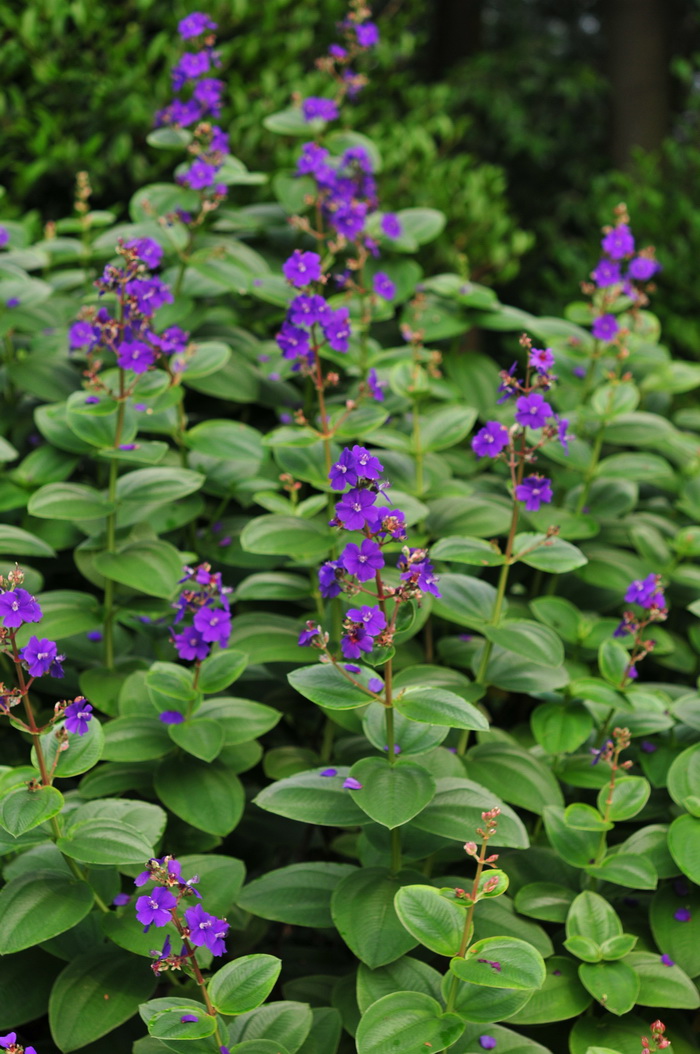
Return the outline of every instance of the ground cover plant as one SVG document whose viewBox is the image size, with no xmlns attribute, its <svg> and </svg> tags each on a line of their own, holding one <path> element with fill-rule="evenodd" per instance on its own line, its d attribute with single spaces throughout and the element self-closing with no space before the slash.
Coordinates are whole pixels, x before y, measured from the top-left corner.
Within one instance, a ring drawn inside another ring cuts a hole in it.
<svg viewBox="0 0 700 1054">
<path fill-rule="evenodd" d="M 171 102 L 156 114 L 150 144 L 173 155 L 173 181 L 143 186 L 122 215 L 91 209 L 89 174 L 78 176 L 74 213 L 30 240 L 31 222 L 5 221 L 0 229 L 2 372 L 0 788 L 0 1046 L 14 1054 L 82 1050 L 174 1054 L 416 1054 L 423 1051 L 688 1052 L 696 1049 L 700 856 L 700 698 L 697 693 L 700 474 L 697 364 L 674 360 L 650 306 L 664 255 L 644 245 L 644 220 L 617 206 L 579 295 L 557 318 L 511 308 L 464 273 L 425 274 L 420 253 L 443 230 L 443 213 L 425 206 L 394 211 L 381 195 L 382 146 L 345 126 L 344 114 L 367 85 L 366 69 L 380 30 L 357 0 L 317 63 L 322 89 L 265 120 L 267 133 L 298 142 L 294 169 L 257 173 L 236 156 L 218 120 L 222 95 L 213 18 L 194 11 L 176 27 Z M 239 187 L 267 186 L 266 204 L 239 204 Z"/>
</svg>

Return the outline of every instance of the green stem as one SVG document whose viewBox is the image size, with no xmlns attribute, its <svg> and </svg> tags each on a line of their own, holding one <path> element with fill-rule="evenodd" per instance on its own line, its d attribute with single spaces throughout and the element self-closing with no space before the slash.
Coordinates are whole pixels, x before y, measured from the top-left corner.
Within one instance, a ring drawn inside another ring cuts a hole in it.
<svg viewBox="0 0 700 1054">
<path fill-rule="evenodd" d="M 401 841 L 400 828 L 396 827 L 391 830 L 391 872 L 392 876 L 396 876 L 401 869 L 402 863 Z"/>
<path fill-rule="evenodd" d="M 585 473 L 583 486 L 576 505 L 576 513 L 580 514 L 587 503 L 591 485 L 595 476 L 604 440 L 605 430 L 605 423 L 603 423 L 598 431 L 591 456 L 591 460 Z"/>
<path fill-rule="evenodd" d="M 414 400 L 412 417 L 413 427 L 413 443 L 415 460 L 416 482 L 416 495 L 420 498 L 424 489 L 424 455 L 422 443 L 418 400 Z"/>
<path fill-rule="evenodd" d="M 331 760 L 333 747 L 335 729 L 332 720 L 326 716 L 320 753 L 320 760 L 324 765 Z"/>
<path fill-rule="evenodd" d="M 115 584 L 112 579 L 106 577 L 104 592 L 104 655 L 105 665 L 111 670 L 114 666 L 114 590 Z M 113 449 L 117 450 L 120 444 L 123 427 L 126 404 L 124 393 L 124 371 L 120 369 L 120 399 L 118 408 Z M 111 511 L 106 519 L 106 551 L 112 553 L 116 551 L 116 511 Z M 108 497 L 110 504 L 115 505 L 117 488 L 118 472 L 118 459 L 110 460 L 109 470 Z"/>
<path fill-rule="evenodd" d="M 487 844 L 487 839 L 482 845 L 480 856 L 477 862 L 477 869 L 471 892 L 471 903 L 467 911 L 459 949 L 456 957 L 464 958 L 468 947 L 471 934 L 475 904 L 480 878 L 483 870 Z M 453 973 L 451 980 L 446 1006 L 446 1012 L 453 1012 L 459 985 L 459 978 Z"/>
</svg>

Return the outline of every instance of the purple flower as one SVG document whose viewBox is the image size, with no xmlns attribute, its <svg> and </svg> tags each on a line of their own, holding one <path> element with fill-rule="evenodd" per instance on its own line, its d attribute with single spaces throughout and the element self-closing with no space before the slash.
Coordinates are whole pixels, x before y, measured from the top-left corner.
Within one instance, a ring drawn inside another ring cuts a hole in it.
<svg viewBox="0 0 700 1054">
<path fill-rule="evenodd" d="M 303 116 L 305 121 L 310 122 L 316 119 L 327 121 L 331 121 L 337 119 L 339 115 L 338 106 L 334 100 L 321 97 L 310 97 L 304 100 L 301 107 Z"/>
<path fill-rule="evenodd" d="M 628 225 L 623 223 L 618 225 L 607 232 L 601 243 L 603 250 L 614 260 L 619 260 L 633 253 L 635 247 L 634 238 Z"/>
<path fill-rule="evenodd" d="M 123 893 L 119 893 L 114 897 L 112 901 L 112 905 L 117 907 L 124 906 L 130 902 L 131 898 L 130 894 Z"/>
<path fill-rule="evenodd" d="M 336 504 L 335 509 L 337 518 L 347 530 L 361 530 L 366 525 L 372 526 L 376 523 L 379 516 L 379 511 L 374 505 L 376 494 L 368 490 L 352 489 Z"/>
<path fill-rule="evenodd" d="M 27 645 L 19 650 L 20 657 L 27 663 L 29 672 L 32 677 L 42 676 L 49 672 L 52 666 L 57 666 L 60 670 L 59 676 L 64 675 L 59 663 L 65 656 L 58 656 L 56 643 L 47 639 L 31 636 Z M 52 675 L 57 676 L 52 669 Z"/>
<path fill-rule="evenodd" d="M 4 227 L 0 225 L 0 248 L 4 248 L 8 244 L 9 240 L 9 234 L 8 230 Z"/>
<path fill-rule="evenodd" d="M 512 364 L 509 370 L 503 370 L 500 372 L 501 382 L 496 391 L 504 394 L 497 401 L 498 405 L 504 403 L 513 395 L 517 392 L 519 382 L 515 375 L 518 365 L 517 361 Z"/>
<path fill-rule="evenodd" d="M 348 352 L 348 341 L 351 334 L 351 328 L 349 320 L 349 308 L 342 307 L 335 310 L 329 310 L 327 318 L 322 327 L 326 339 L 331 348 L 339 352 Z"/>
<path fill-rule="evenodd" d="M 126 243 L 126 247 L 134 250 L 141 261 L 150 269 L 156 269 L 161 263 L 163 256 L 163 249 L 157 241 L 147 237 L 142 237 L 130 241 Z"/>
<path fill-rule="evenodd" d="M 373 289 L 375 294 L 386 300 L 392 300 L 396 294 L 396 287 L 394 282 L 383 272 L 378 272 L 374 275 L 373 282 Z"/>
<path fill-rule="evenodd" d="M 149 278 L 132 279 L 126 283 L 125 290 L 128 296 L 134 298 L 138 309 L 142 314 L 149 315 L 168 303 L 173 303 L 173 295 L 168 285 L 156 276 Z"/>
<path fill-rule="evenodd" d="M 601 259 L 591 275 L 594 281 L 599 288 L 605 288 L 620 283 L 622 279 L 619 263 L 605 258 Z"/>
<path fill-rule="evenodd" d="M 363 605 L 360 609 L 353 609 L 348 611 L 347 618 L 350 622 L 360 624 L 371 636 L 375 636 L 385 629 L 387 624 L 385 616 L 379 608 L 367 605 Z"/>
<path fill-rule="evenodd" d="M 341 587 L 339 583 L 339 577 L 342 573 L 342 565 L 340 561 L 327 561 L 320 567 L 318 572 L 319 590 L 323 598 L 330 599 L 339 595 L 341 591 Z"/>
<path fill-rule="evenodd" d="M 664 953 L 661 957 L 661 963 L 667 967 L 671 967 L 675 965 L 675 962 L 668 954 Z"/>
<path fill-rule="evenodd" d="M 25 623 L 41 621 L 42 613 L 40 607 L 35 598 L 24 589 L 18 588 L 0 594 L 0 615 L 4 620 L 4 626 L 8 629 L 17 628 Z"/>
<path fill-rule="evenodd" d="M 302 145 L 302 152 L 297 164 L 297 172 L 301 175 L 305 174 L 316 175 L 326 169 L 326 159 L 328 156 L 328 150 L 313 142 L 309 142 Z"/>
<path fill-rule="evenodd" d="M 509 433 L 507 428 L 499 422 L 491 421 L 473 437 L 471 445 L 478 457 L 487 457 L 496 458 L 509 442 Z"/>
<path fill-rule="evenodd" d="M 347 777 L 343 783 L 343 789 L 347 789 L 356 790 L 362 789 L 362 785 L 359 781 L 352 777 Z"/>
<path fill-rule="evenodd" d="M 625 677 L 634 680 L 638 678 L 638 672 L 634 664 L 630 664 L 627 668 L 625 672 Z"/>
<path fill-rule="evenodd" d="M 208 643 L 218 642 L 223 647 L 227 645 L 231 632 L 231 617 L 228 611 L 220 609 L 214 609 L 206 606 L 201 608 L 194 616 L 194 627 L 201 635 L 203 640 Z"/>
<path fill-rule="evenodd" d="M 156 355 L 150 345 L 140 341 L 124 341 L 117 348 L 117 363 L 123 369 L 129 369 L 138 374 L 142 374 L 148 371 L 155 361 Z"/>
<path fill-rule="evenodd" d="M 383 471 L 383 467 L 378 458 L 372 454 L 365 448 L 355 444 L 352 448 L 352 454 L 355 464 L 358 476 L 363 479 L 378 480 Z"/>
<path fill-rule="evenodd" d="M 0 1038 L 0 1048 L 8 1048 L 16 1043 L 16 1032 L 11 1032 L 5 1036 Z"/>
<path fill-rule="evenodd" d="M 377 677 L 373 677 L 368 680 L 368 686 L 369 690 L 375 693 L 380 693 L 383 691 L 384 685 L 381 679 Z"/>
<path fill-rule="evenodd" d="M 568 444 L 575 437 L 568 433 L 568 419 L 560 418 L 557 414 L 553 415 L 557 425 L 557 437 L 564 450 L 564 453 L 568 455 L 569 451 Z"/>
<path fill-rule="evenodd" d="M 379 32 L 376 24 L 370 21 L 354 26 L 358 45 L 367 48 L 377 44 L 379 40 Z"/>
<path fill-rule="evenodd" d="M 91 394 L 86 396 L 85 401 L 85 405 L 95 405 L 101 402 L 100 398 L 96 395 Z"/>
<path fill-rule="evenodd" d="M 354 486 L 358 481 L 359 476 L 355 457 L 351 449 L 346 447 L 343 450 L 339 459 L 332 467 L 329 473 L 329 479 L 334 490 L 343 490 L 346 485 Z"/>
<path fill-rule="evenodd" d="M 178 31 L 182 39 L 189 39 L 199 36 L 208 31 L 213 31 L 217 29 L 217 23 L 213 22 L 208 15 L 200 12 L 193 12 L 187 16 L 178 23 Z"/>
<path fill-rule="evenodd" d="M 532 475 L 525 478 L 522 483 L 516 486 L 515 493 L 517 500 L 525 502 L 527 511 L 537 511 L 542 504 L 551 502 L 553 495 L 550 480 L 539 475 Z"/>
<path fill-rule="evenodd" d="M 384 388 L 387 384 L 387 382 L 379 380 L 377 376 L 376 370 L 373 368 L 369 370 L 367 378 L 367 385 L 373 397 L 376 401 L 384 401 Z"/>
<path fill-rule="evenodd" d="M 152 342 L 156 344 L 164 354 L 170 354 L 185 351 L 189 337 L 188 333 L 184 331 L 178 326 L 171 326 L 158 335 L 151 337 Z"/>
<path fill-rule="evenodd" d="M 293 299 L 289 306 L 288 318 L 295 326 L 310 326 L 316 323 L 322 323 L 328 318 L 329 308 L 325 299 L 318 294 L 310 295 L 301 294 Z"/>
<path fill-rule="evenodd" d="M 206 161 L 201 157 L 194 160 L 188 170 L 179 177 L 179 181 L 183 184 L 195 190 L 202 190 L 213 186 L 216 182 L 220 166 Z"/>
<path fill-rule="evenodd" d="M 172 634 L 171 641 L 177 650 L 180 658 L 189 661 L 196 660 L 200 661 L 204 659 L 208 656 L 210 650 L 209 646 L 205 641 L 201 633 L 195 628 L 185 629 L 181 634 Z"/>
<path fill-rule="evenodd" d="M 333 768 L 327 768 L 320 773 L 320 776 L 325 777 L 333 777 L 337 775 L 337 769 Z"/>
<path fill-rule="evenodd" d="M 534 368 L 540 374 L 546 374 L 554 364 L 555 358 L 552 350 L 548 348 L 542 349 L 532 348 L 529 354 L 529 365 Z"/>
<path fill-rule="evenodd" d="M 650 754 L 656 752 L 658 748 L 657 745 L 652 742 L 647 740 L 643 740 L 640 745 L 643 752 Z"/>
<path fill-rule="evenodd" d="M 341 560 L 345 569 L 348 573 L 357 577 L 358 581 L 364 582 L 374 578 L 376 572 L 384 566 L 385 562 L 380 546 L 375 542 L 369 539 L 364 539 L 360 545 L 349 543 L 341 554 Z"/>
<path fill-rule="evenodd" d="M 319 627 L 307 624 L 307 629 L 300 632 L 298 639 L 298 646 L 309 646 L 319 634 Z"/>
<path fill-rule="evenodd" d="M 185 910 L 185 920 L 190 932 L 190 941 L 197 947 L 206 946 L 215 957 L 224 954 L 226 950 L 224 940 L 229 926 L 227 922 L 205 912 L 200 904 Z"/>
<path fill-rule="evenodd" d="M 651 606 L 652 599 L 656 596 L 659 589 L 659 576 L 652 573 L 642 580 L 634 580 L 628 588 L 624 596 L 625 601 L 631 603 L 636 603 L 643 607 L 647 607 Z"/>
<path fill-rule="evenodd" d="M 497 1043 L 495 1038 L 487 1035 L 482 1035 L 478 1037 L 478 1042 L 482 1049 L 487 1050 L 492 1050 L 496 1047 Z"/>
<path fill-rule="evenodd" d="M 685 923 L 692 920 L 692 912 L 687 908 L 679 908 L 674 914 L 674 920 Z"/>
<path fill-rule="evenodd" d="M 619 330 L 619 325 L 614 315 L 610 314 L 604 314 L 595 319 L 592 326 L 592 333 L 595 339 L 607 342 L 612 340 Z"/>
<path fill-rule="evenodd" d="M 167 925 L 171 918 L 171 909 L 177 905 L 177 897 L 165 887 L 154 887 L 149 893 L 138 898 L 136 902 L 136 918 L 147 928 L 152 924 L 158 927 Z"/>
<path fill-rule="evenodd" d="M 390 534 L 395 540 L 402 540 L 406 537 L 405 520 L 405 515 L 400 509 L 391 509 L 382 513 L 381 526 L 382 532 Z"/>
<path fill-rule="evenodd" d="M 321 257 L 315 252 L 304 252 L 298 249 L 285 261 L 282 267 L 285 278 L 293 285 L 299 289 L 321 279 Z"/>
<path fill-rule="evenodd" d="M 398 239 L 402 233 L 402 225 L 397 215 L 393 213 L 386 213 L 382 216 L 380 224 L 382 233 L 387 237 L 393 239 Z"/>
<path fill-rule="evenodd" d="M 516 400 L 516 406 L 515 419 L 518 424 L 535 429 L 544 427 L 546 420 L 553 412 L 551 406 L 546 402 L 541 394 L 534 392 L 529 395 L 521 396 Z"/>
<path fill-rule="evenodd" d="M 341 640 L 341 649 L 345 658 L 360 658 L 362 652 L 370 652 L 374 646 L 374 642 L 372 637 L 365 629 L 362 625 L 352 625 L 346 632 Z"/>
<path fill-rule="evenodd" d="M 184 715 L 180 711 L 174 710 L 169 710 L 162 712 L 158 715 L 161 722 L 168 725 L 176 725 L 184 723 L 186 719 Z"/>
<path fill-rule="evenodd" d="M 6 300 L 6 307 L 13 308 L 19 306 L 21 302 L 19 298 L 15 297 L 11 297 Z"/>
<path fill-rule="evenodd" d="M 86 702 L 84 697 L 78 697 L 75 701 L 66 708 L 64 712 L 65 720 L 65 727 L 68 732 L 81 736 L 87 733 L 88 729 L 88 724 L 92 717 L 93 706 Z"/>
<path fill-rule="evenodd" d="M 661 268 L 656 260 L 648 256 L 638 256 L 630 262 L 628 269 L 628 277 L 636 281 L 648 281 Z"/>
<path fill-rule="evenodd" d="M 285 321 L 275 338 L 278 345 L 285 359 L 292 360 L 298 357 L 302 357 L 307 356 L 310 352 L 310 341 L 309 334 L 304 330 L 292 325 Z"/>
<path fill-rule="evenodd" d="M 69 327 L 69 346 L 73 351 L 93 344 L 96 340 L 95 331 L 91 323 L 83 320 L 78 320 Z"/>
<path fill-rule="evenodd" d="M 183 1014 L 180 1019 L 181 1023 L 189 1023 L 198 1022 L 199 1020 L 198 1016 L 193 1014 Z"/>
<path fill-rule="evenodd" d="M 201 79 L 196 85 L 193 94 L 204 110 L 217 117 L 220 115 L 221 97 L 226 84 L 220 79 L 210 77 Z M 221 146 L 223 152 L 227 152 L 228 142 L 228 137 L 218 129 L 213 129 L 214 133 L 222 137 L 221 142 L 215 145 L 213 140 L 209 149 L 214 150 Z"/>
</svg>

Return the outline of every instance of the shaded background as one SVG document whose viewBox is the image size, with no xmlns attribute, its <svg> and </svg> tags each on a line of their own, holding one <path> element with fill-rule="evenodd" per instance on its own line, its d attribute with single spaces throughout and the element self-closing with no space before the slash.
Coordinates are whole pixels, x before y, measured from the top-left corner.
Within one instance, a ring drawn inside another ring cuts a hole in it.
<svg viewBox="0 0 700 1054">
<path fill-rule="evenodd" d="M 386 160 L 381 185 L 387 208 L 429 203 L 448 213 L 446 233 L 431 249 L 425 265 L 442 269 L 468 268 L 475 280 L 494 285 L 510 303 L 541 313 L 559 312 L 595 264 L 600 225 L 610 219 L 613 204 L 626 199 L 639 240 L 656 244 L 664 269 L 657 303 L 666 333 L 684 355 L 700 358 L 700 320 L 694 320 L 695 262 L 700 252 L 700 0 L 382 0 L 373 6 L 383 41 L 370 60 L 370 84 L 346 120 L 378 141 Z M 223 123 L 231 132 L 232 152 L 256 170 L 290 166 L 298 144 L 273 135 L 261 127 L 264 116 L 288 105 L 291 94 L 324 91 L 324 80 L 311 63 L 334 38 L 334 23 L 344 15 L 345 0 L 212 0 L 205 4 L 159 0 L 123 0 L 118 4 L 96 4 L 87 0 L 0 0 L 0 69 L 0 144 L 7 216 L 35 210 L 34 223 L 70 212 L 76 171 L 87 169 L 95 191 L 93 203 L 122 211 L 137 186 L 171 175 L 173 158 L 146 145 L 154 111 L 169 98 L 169 68 L 178 52 L 176 20 L 202 5 L 219 23 L 227 102 Z M 238 188 L 240 203 L 269 198 L 269 188 Z"/>
</svg>

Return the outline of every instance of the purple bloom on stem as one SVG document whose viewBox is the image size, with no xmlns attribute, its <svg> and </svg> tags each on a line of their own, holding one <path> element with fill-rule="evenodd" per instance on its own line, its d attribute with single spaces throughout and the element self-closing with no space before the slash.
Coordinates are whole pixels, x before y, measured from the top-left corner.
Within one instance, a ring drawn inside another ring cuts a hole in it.
<svg viewBox="0 0 700 1054">
<path fill-rule="evenodd" d="M 0 1038 L 0 1048 L 8 1048 L 16 1043 L 16 1032 L 11 1032 L 5 1036 Z"/>
<path fill-rule="evenodd" d="M 349 628 L 341 640 L 341 649 L 345 658 L 360 658 L 362 652 L 370 652 L 374 646 L 374 642 L 372 637 L 365 629 L 362 625 L 356 625 Z"/>
<path fill-rule="evenodd" d="M 0 593 L 0 617 L 4 619 L 4 626 L 8 629 L 17 628 L 25 623 L 40 621 L 42 616 L 41 608 L 35 598 L 24 589 L 19 588 Z"/>
<path fill-rule="evenodd" d="M 4 248 L 8 244 L 9 240 L 9 234 L 8 230 L 4 227 L 0 225 L 0 248 Z"/>
<path fill-rule="evenodd" d="M 385 213 L 382 217 L 380 223 L 382 233 L 387 237 L 393 239 L 398 239 L 402 233 L 402 225 L 397 215 L 393 213 Z"/>
<path fill-rule="evenodd" d="M 352 451 L 346 447 L 343 450 L 339 459 L 332 467 L 329 473 L 329 478 L 332 488 L 336 490 L 342 490 L 347 485 L 352 486 L 357 483 L 359 477 L 355 458 Z"/>
<path fill-rule="evenodd" d="M 612 340 L 619 330 L 619 325 L 614 315 L 610 314 L 604 314 L 595 319 L 592 326 L 592 333 L 595 339 L 607 342 Z"/>
<path fill-rule="evenodd" d="M 202 660 L 208 656 L 210 649 L 209 644 L 206 643 L 201 633 L 195 628 L 185 629 L 181 634 L 172 634 L 171 641 L 178 652 L 179 657 L 187 661 Z"/>
<path fill-rule="evenodd" d="M 369 21 L 355 26 L 355 31 L 358 45 L 362 47 L 371 47 L 377 44 L 379 40 L 379 32 L 375 23 Z"/>
<path fill-rule="evenodd" d="M 637 281 L 648 281 L 661 268 L 656 260 L 648 256 L 638 256 L 630 262 L 628 269 L 628 277 Z"/>
<path fill-rule="evenodd" d="M 331 99 L 320 97 L 310 97 L 303 100 L 301 108 L 303 116 L 305 121 L 310 122 L 316 119 L 320 119 L 326 121 L 331 121 L 337 119 L 339 115 L 338 107 L 335 101 Z"/>
<path fill-rule="evenodd" d="M 319 627 L 312 624 L 307 624 L 307 628 L 300 632 L 298 639 L 298 646 L 309 646 L 319 634 Z"/>
<path fill-rule="evenodd" d="M 365 525 L 374 526 L 379 516 L 379 511 L 373 506 L 377 495 L 370 490 L 351 489 L 335 506 L 336 516 L 347 530 L 362 530 Z"/>
<path fill-rule="evenodd" d="M 522 483 L 516 486 L 515 495 L 517 500 L 525 502 L 527 511 L 537 511 L 541 505 L 551 502 L 553 495 L 550 480 L 539 475 L 532 475 L 525 478 Z"/>
<path fill-rule="evenodd" d="M 193 12 L 187 16 L 178 23 L 178 31 L 182 39 L 189 39 L 199 36 L 208 31 L 213 31 L 217 29 L 217 23 L 213 22 L 208 15 L 200 12 Z"/>
<path fill-rule="evenodd" d="M 378 458 L 372 454 L 365 448 L 355 444 L 352 448 L 352 455 L 355 462 L 357 474 L 360 478 L 372 480 L 378 480 L 383 471 L 383 467 Z"/>
<path fill-rule="evenodd" d="M 692 920 L 692 912 L 687 908 L 679 908 L 674 914 L 674 920 L 685 923 Z"/>
<path fill-rule="evenodd" d="M 548 372 L 554 364 L 555 358 L 552 350 L 548 348 L 542 349 L 532 348 L 529 354 L 529 365 L 534 368 L 540 374 L 544 374 Z"/>
<path fill-rule="evenodd" d="M 112 901 L 112 905 L 117 907 L 124 906 L 130 902 L 131 898 L 130 894 L 123 893 L 119 893 L 114 897 Z"/>
<path fill-rule="evenodd" d="M 81 736 L 87 733 L 88 729 L 88 724 L 92 717 L 92 705 L 86 702 L 81 696 L 64 710 L 65 722 L 65 727 L 68 732 Z"/>
<path fill-rule="evenodd" d="M 348 341 L 351 334 L 351 328 L 348 308 L 342 307 L 335 310 L 329 310 L 328 316 L 322 326 L 325 338 L 332 349 L 341 352 L 348 352 Z"/>
<path fill-rule="evenodd" d="M 310 295 L 301 294 L 293 299 L 289 306 L 288 317 L 293 324 L 299 326 L 310 326 L 316 323 L 322 323 L 328 318 L 329 308 L 325 299 L 318 294 Z"/>
<path fill-rule="evenodd" d="M 328 150 L 313 142 L 303 143 L 301 155 L 297 162 L 297 172 L 301 175 L 308 174 L 315 175 L 325 168 L 326 159 L 328 156 Z"/>
<path fill-rule="evenodd" d="M 190 167 L 179 179 L 184 185 L 196 190 L 202 190 L 215 185 L 220 166 L 208 162 L 200 158 L 196 158 L 193 162 Z"/>
<path fill-rule="evenodd" d="M 124 341 L 117 348 L 117 364 L 124 369 L 129 369 L 138 374 L 145 373 L 154 364 L 156 356 L 154 350 L 146 343 L 139 341 Z"/>
<path fill-rule="evenodd" d="M 353 609 L 348 611 L 347 618 L 350 622 L 361 624 L 370 635 L 375 636 L 387 627 L 386 618 L 382 611 L 377 607 L 373 607 L 368 605 L 364 605 L 359 609 Z"/>
<path fill-rule="evenodd" d="M 73 351 L 95 343 L 95 332 L 91 323 L 84 320 L 78 320 L 69 327 L 69 346 Z"/>
<path fill-rule="evenodd" d="M 362 789 L 362 785 L 359 781 L 352 777 L 347 777 L 343 783 L 343 789 L 347 789 L 356 790 Z"/>
<path fill-rule="evenodd" d="M 383 272 L 378 272 L 374 275 L 373 282 L 373 290 L 376 295 L 381 297 L 386 300 L 392 300 L 396 294 L 396 287 L 394 282 Z"/>
<path fill-rule="evenodd" d="M 675 965 L 675 962 L 668 954 L 664 953 L 661 957 L 661 963 L 667 967 L 671 967 Z"/>
<path fill-rule="evenodd" d="M 150 269 L 156 269 L 160 264 L 163 257 L 163 249 L 158 242 L 148 237 L 142 237 L 130 241 L 126 243 L 126 247 L 134 250 L 141 261 Z"/>
<path fill-rule="evenodd" d="M 367 378 L 367 385 L 373 397 L 377 401 L 384 401 L 384 387 L 386 387 L 387 382 L 379 380 L 377 376 L 376 370 L 373 368 L 369 370 Z"/>
<path fill-rule="evenodd" d="M 634 252 L 635 245 L 634 238 L 628 225 L 623 223 L 611 228 L 606 234 L 602 240 L 601 244 L 604 251 L 614 260 L 620 260 Z"/>
<path fill-rule="evenodd" d="M 169 710 L 162 712 L 158 715 L 161 722 L 168 725 L 176 725 L 184 723 L 186 719 L 184 715 L 180 711 L 174 710 Z"/>
<path fill-rule="evenodd" d="M 299 289 L 313 282 L 319 281 L 321 277 L 321 257 L 315 252 L 304 252 L 298 249 L 285 261 L 282 267 L 285 278 L 293 285 Z"/>
<path fill-rule="evenodd" d="M 220 609 L 214 609 L 207 607 L 203 607 L 194 615 L 194 627 L 202 635 L 202 639 L 208 643 L 218 642 L 223 648 L 227 644 L 231 633 L 231 616 L 227 611 Z"/>
<path fill-rule="evenodd" d="M 339 575 L 342 571 L 342 565 L 340 561 L 326 561 L 319 569 L 318 573 L 319 589 L 322 597 L 330 599 L 339 595 L 341 591 L 341 587 L 338 580 Z"/>
<path fill-rule="evenodd" d="M 568 445 L 572 438 L 574 438 L 568 431 L 568 419 L 560 418 L 557 414 L 553 415 L 557 425 L 557 437 L 563 448 L 564 453 L 568 455 L 569 451 Z"/>
<path fill-rule="evenodd" d="M 171 918 L 171 909 L 177 905 L 177 898 L 165 887 L 156 887 L 147 894 L 139 898 L 136 902 L 136 916 L 139 922 L 147 927 L 153 924 L 158 927 L 167 925 Z"/>
<path fill-rule="evenodd" d="M 597 266 L 592 273 L 591 276 L 596 284 L 600 288 L 605 288 L 620 283 L 622 279 L 619 263 L 604 258 L 600 260 Z"/>
<path fill-rule="evenodd" d="M 405 515 L 400 509 L 391 509 L 382 513 L 381 526 L 382 531 L 391 535 L 391 537 L 397 540 L 402 540 L 406 537 L 405 520 Z"/>
<path fill-rule="evenodd" d="M 310 340 L 309 335 L 306 330 L 296 327 L 285 321 L 275 338 L 284 358 L 290 360 L 307 355 L 310 351 Z"/>
<path fill-rule="evenodd" d="M 631 583 L 626 592 L 624 598 L 626 602 L 636 603 L 644 607 L 648 607 L 653 597 L 657 592 L 659 588 L 659 576 L 655 574 L 651 573 L 642 580 L 635 580 Z"/>
<path fill-rule="evenodd" d="M 487 1035 L 481 1035 L 478 1039 L 479 1044 L 483 1050 L 492 1050 L 496 1047 L 497 1043 L 495 1038 Z"/>
<path fill-rule="evenodd" d="M 127 294 L 135 299 L 139 311 L 148 316 L 167 303 L 173 303 L 173 295 L 168 285 L 163 282 L 158 276 L 148 278 L 134 279 L 126 283 L 125 290 Z"/>
<path fill-rule="evenodd" d="M 27 645 L 19 650 L 20 657 L 27 663 L 30 675 L 34 677 L 42 676 L 49 672 L 51 666 L 58 659 L 59 664 L 63 656 L 57 657 L 57 647 L 56 643 L 47 639 L 32 636 Z"/>
<path fill-rule="evenodd" d="M 516 406 L 515 419 L 518 424 L 535 429 L 543 427 L 546 423 L 547 417 L 551 416 L 553 412 L 551 406 L 546 402 L 541 394 L 534 392 L 529 395 L 521 396 L 516 400 Z"/>
<path fill-rule="evenodd" d="M 509 433 L 507 428 L 498 422 L 490 421 L 473 438 L 471 444 L 474 451 L 478 457 L 487 457 L 496 458 L 509 442 Z"/>
<path fill-rule="evenodd" d="M 185 920 L 190 932 L 190 940 L 196 946 L 205 946 L 216 956 L 224 954 L 226 950 L 224 940 L 227 931 L 229 927 L 227 922 L 205 912 L 200 904 L 185 910 Z"/>
<path fill-rule="evenodd" d="M 374 578 L 375 572 L 384 567 L 385 561 L 380 546 L 375 542 L 369 539 L 364 539 L 360 545 L 351 542 L 346 546 L 341 555 L 341 560 L 345 569 L 348 573 L 357 577 L 358 581 L 364 582 Z"/>
</svg>

